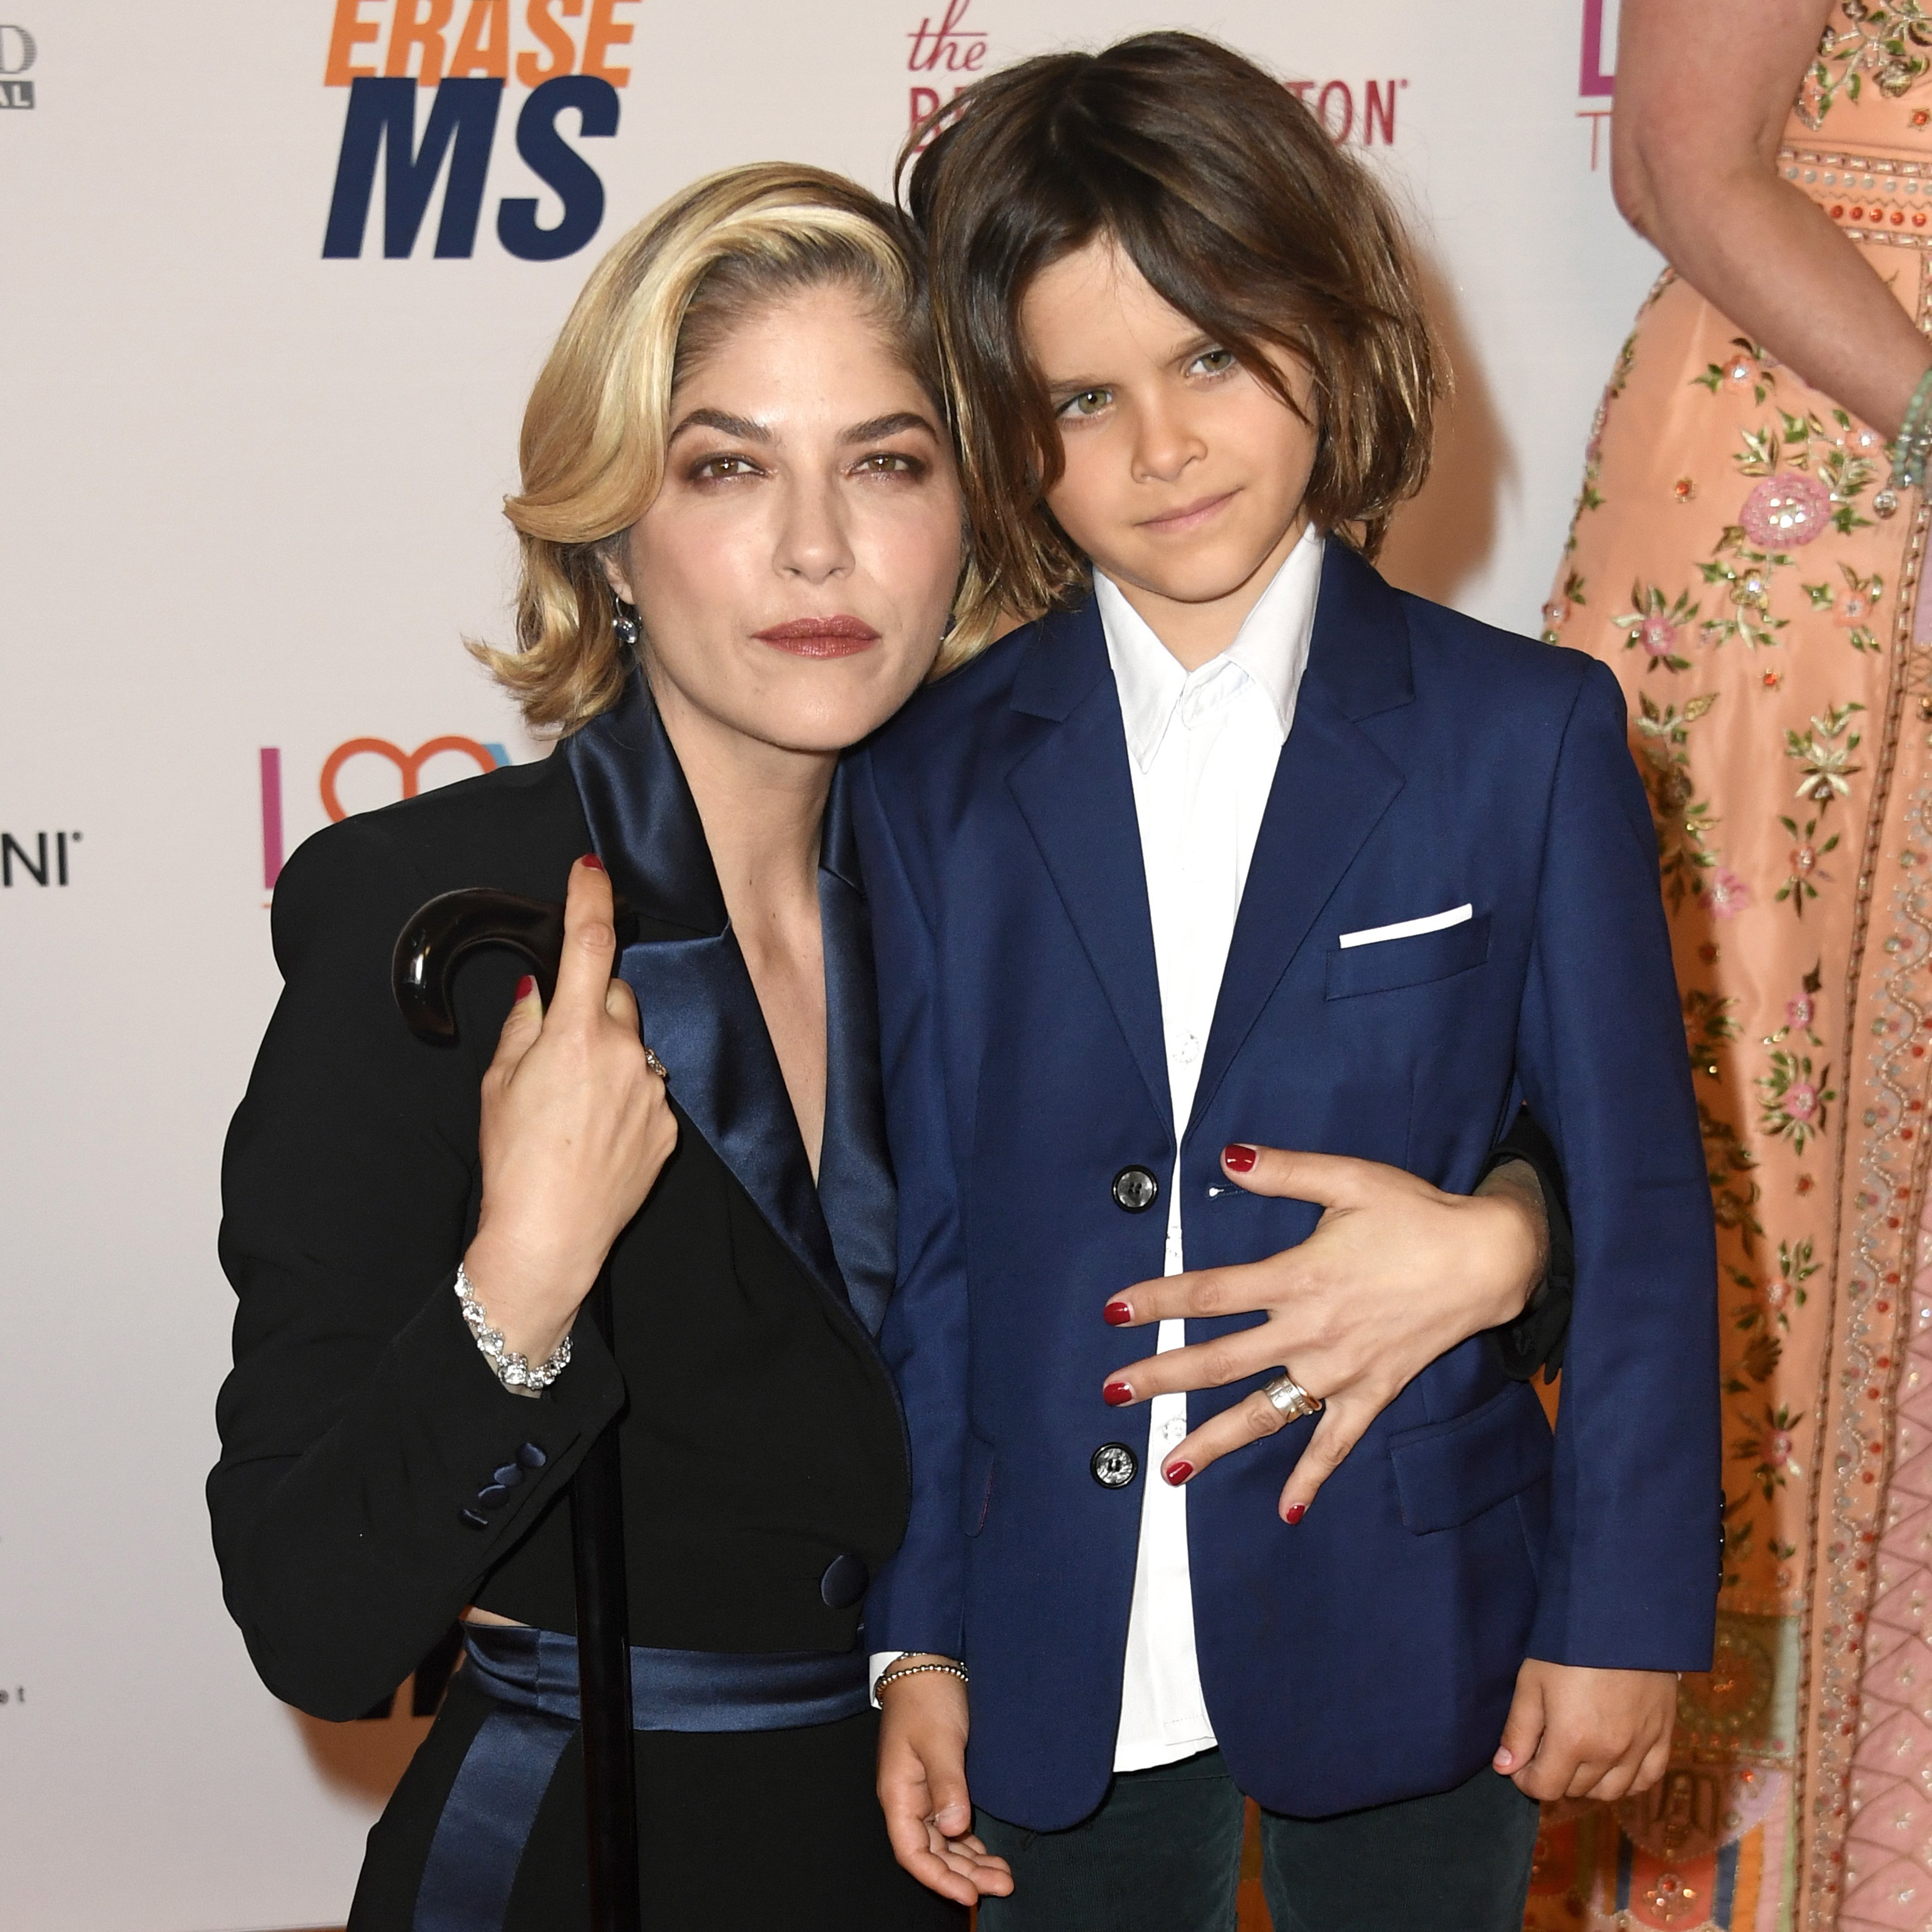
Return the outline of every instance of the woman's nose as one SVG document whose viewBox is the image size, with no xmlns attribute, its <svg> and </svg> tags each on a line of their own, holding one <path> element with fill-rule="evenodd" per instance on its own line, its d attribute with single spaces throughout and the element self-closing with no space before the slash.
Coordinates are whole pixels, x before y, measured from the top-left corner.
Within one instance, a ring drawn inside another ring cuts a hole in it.
<svg viewBox="0 0 1932 1932">
<path fill-rule="evenodd" d="M 854 559 L 838 494 L 835 487 L 811 484 L 796 487 L 788 494 L 779 532 L 776 563 L 781 572 L 812 582 L 822 581 L 850 569 Z"/>
</svg>

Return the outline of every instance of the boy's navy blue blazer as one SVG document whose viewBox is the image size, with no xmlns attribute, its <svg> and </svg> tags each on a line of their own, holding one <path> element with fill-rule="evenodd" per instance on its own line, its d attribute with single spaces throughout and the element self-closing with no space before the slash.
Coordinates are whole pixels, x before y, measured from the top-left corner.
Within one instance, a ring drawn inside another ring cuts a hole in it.
<svg viewBox="0 0 1932 1932">
<path fill-rule="evenodd" d="M 910 1532 L 868 1600 L 866 1646 L 962 1655 L 970 1662 L 973 1796 L 995 1815 L 1036 1829 L 1069 1826 L 1100 1803 L 1111 1776 L 1148 1450 L 1147 1408 L 1104 1406 L 1104 1378 L 1154 1342 L 1102 1321 L 1110 1294 L 1160 1273 L 1178 1125 L 1189 1266 L 1247 1262 L 1305 1238 L 1319 1210 L 1232 1189 L 1217 1160 L 1231 1140 L 1372 1158 L 1466 1191 L 1522 1100 L 1551 1132 L 1569 1180 L 1577 1278 L 1557 1430 L 1478 1338 L 1435 1362 L 1383 1413 L 1296 1528 L 1279 1520 L 1278 1491 L 1315 1425 L 1305 1422 L 1207 1468 L 1187 1489 L 1196 1646 L 1209 1714 L 1234 1778 L 1266 1808 L 1314 1816 L 1446 1789 L 1476 1772 L 1497 1748 L 1520 1661 L 1688 1670 L 1710 1664 L 1720 1542 L 1713 1219 L 1646 807 L 1615 677 L 1586 656 L 1516 638 L 1391 589 L 1356 553 L 1330 542 L 1305 680 L 1256 844 L 1190 1122 L 1172 1122 L 1150 927 L 1124 726 L 1094 605 L 1024 628 L 917 698 L 854 763 L 853 793 L 879 957 L 888 1124 L 900 1191 L 899 1284 L 883 1334 L 909 1417 L 914 1486 Z M 1425 934 L 1342 950 L 1339 937 L 1468 904 L 1473 918 Z M 1131 1164 L 1160 1178 L 1154 1212 L 1124 1212 L 1111 1184 Z M 1090 1465 L 1108 1442 L 1128 1444 L 1140 1472 L 1126 1487 L 1102 1487 Z M 1190 1398 L 1192 1423 L 1248 1394 L 1260 1378 Z M 1190 1323 L 1190 1341 L 1246 1324 L 1232 1318 Z"/>
</svg>

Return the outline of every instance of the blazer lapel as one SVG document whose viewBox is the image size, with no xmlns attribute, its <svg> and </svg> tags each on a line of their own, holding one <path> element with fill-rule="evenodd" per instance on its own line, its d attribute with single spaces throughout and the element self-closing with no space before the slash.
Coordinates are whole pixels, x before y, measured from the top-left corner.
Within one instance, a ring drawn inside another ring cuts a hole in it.
<svg viewBox="0 0 1932 1932">
<path fill-rule="evenodd" d="M 647 939 L 622 949 L 616 969 L 638 997 L 643 1034 L 669 1070 L 669 1090 L 679 1108 L 745 1188 L 755 1205 L 808 1274 L 843 1305 L 851 1304 L 769 1033 L 729 922 L 694 800 L 640 674 L 634 672 L 620 706 L 575 733 L 560 748 L 574 776 L 593 843 L 617 890 L 652 925 L 684 928 L 688 938 Z"/>
<path fill-rule="evenodd" d="M 1086 952 L 1161 1120 L 1172 1124 L 1157 975 L 1138 820 L 1120 710 L 1097 608 L 1091 598 L 1078 611 L 1043 620 L 1015 684 L 1012 708 L 1047 719 L 1057 726 L 1008 773 L 1007 784 L 1040 850 L 1057 892 Z"/>
<path fill-rule="evenodd" d="M 878 1333 L 896 1280 L 896 1192 L 886 1138 L 880 1073 L 876 981 L 870 925 L 842 767 L 834 782 L 824 830 L 819 884 L 825 967 L 827 1018 L 826 1108 L 817 1193 L 842 1280 L 855 1312 L 870 1332 Z"/>
<path fill-rule="evenodd" d="M 1406 621 L 1399 597 L 1358 555 L 1332 536 L 1328 544 L 1308 666 L 1258 834 L 1206 1046 L 1190 1125 L 1202 1117 L 1268 1000 L 1366 841 L 1404 785 L 1402 775 L 1354 720 L 1409 702 L 1413 696 Z"/>
</svg>

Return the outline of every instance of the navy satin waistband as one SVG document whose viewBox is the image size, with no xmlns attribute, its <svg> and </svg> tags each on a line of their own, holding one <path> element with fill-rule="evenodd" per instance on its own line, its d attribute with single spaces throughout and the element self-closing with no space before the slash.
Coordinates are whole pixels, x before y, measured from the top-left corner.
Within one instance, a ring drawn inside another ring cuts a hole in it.
<svg viewBox="0 0 1932 1932">
<path fill-rule="evenodd" d="M 413 1932 L 501 1932 L 520 1858 L 558 1761 L 580 1720 L 577 1643 L 569 1635 L 515 1626 L 466 1625 L 464 1679 L 496 1704 L 473 1738 L 446 1798 L 426 1862 L 414 1911 Z M 838 1721 L 860 1714 L 870 1705 L 866 1653 L 718 1653 L 632 1647 L 633 1729 L 716 1733 L 790 1729 Z"/>
<path fill-rule="evenodd" d="M 634 1730 L 713 1732 L 790 1729 L 831 1722 L 856 1715 L 870 1703 L 866 1653 L 725 1653 L 634 1647 L 630 1651 Z M 466 1626 L 466 1668 L 471 1683 L 504 1706 L 577 1723 L 580 1719 L 577 1644 L 570 1635 L 520 1627 Z"/>
</svg>

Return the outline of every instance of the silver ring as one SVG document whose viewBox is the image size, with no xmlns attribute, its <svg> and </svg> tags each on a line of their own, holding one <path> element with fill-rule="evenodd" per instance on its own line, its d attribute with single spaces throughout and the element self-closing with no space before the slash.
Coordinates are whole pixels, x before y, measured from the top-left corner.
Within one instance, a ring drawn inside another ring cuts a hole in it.
<svg viewBox="0 0 1932 1932">
<path fill-rule="evenodd" d="M 646 1043 L 644 1046 L 645 1064 L 648 1072 L 668 1082 L 668 1071 L 652 1048 Z"/>
<path fill-rule="evenodd" d="M 1294 1422 L 1321 1412 L 1323 1402 L 1311 1395 L 1286 1372 L 1263 1388 L 1261 1392 L 1288 1422 Z"/>
</svg>

